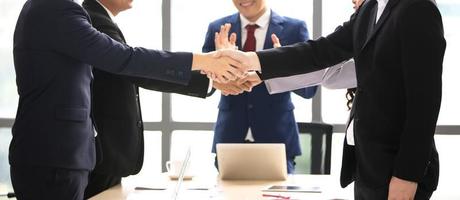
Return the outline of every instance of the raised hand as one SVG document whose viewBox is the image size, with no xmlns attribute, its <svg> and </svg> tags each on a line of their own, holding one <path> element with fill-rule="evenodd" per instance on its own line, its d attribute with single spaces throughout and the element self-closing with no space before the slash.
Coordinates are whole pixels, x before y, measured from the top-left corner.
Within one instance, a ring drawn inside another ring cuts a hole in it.
<svg viewBox="0 0 460 200">
<path fill-rule="evenodd" d="M 232 33 L 230 37 L 230 39 L 228 35 L 231 27 L 231 24 L 226 23 L 228 24 L 222 25 L 221 24 L 220 31 L 221 32 L 216 32 L 215 35 L 215 39 L 214 39 L 216 50 L 223 49 L 237 49 L 236 42 L 237 37 L 236 33 Z M 201 73 L 207 75 L 207 77 L 213 80 L 217 80 L 219 82 L 225 82 L 225 81 L 218 79 L 216 75 L 208 71 L 202 70 L 201 69 Z"/>
<path fill-rule="evenodd" d="M 220 28 L 220 32 L 218 34 L 216 31 L 215 36 L 215 46 L 216 50 L 223 49 L 237 49 L 236 43 L 237 37 L 236 33 L 232 33 L 229 38 L 229 33 L 231 26 L 231 24 L 227 24 L 221 26 Z"/>
</svg>

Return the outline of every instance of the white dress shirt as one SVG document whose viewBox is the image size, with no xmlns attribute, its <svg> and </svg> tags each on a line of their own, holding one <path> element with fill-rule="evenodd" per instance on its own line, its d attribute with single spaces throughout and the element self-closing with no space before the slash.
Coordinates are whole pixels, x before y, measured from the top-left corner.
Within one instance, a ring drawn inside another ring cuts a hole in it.
<svg viewBox="0 0 460 200">
<path fill-rule="evenodd" d="M 256 51 L 263 50 L 265 42 L 271 15 L 271 9 L 267 8 L 264 14 L 258 18 L 255 22 L 251 22 L 246 18 L 242 15 L 240 13 L 241 29 L 241 47 L 243 47 L 246 41 L 247 37 L 247 31 L 245 27 L 250 24 L 255 24 L 259 27 L 255 30 L 254 34 L 256 41 Z M 254 139 L 251 131 L 251 127 L 249 127 L 247 135 L 245 139 L 245 140 L 254 141 Z"/>
</svg>

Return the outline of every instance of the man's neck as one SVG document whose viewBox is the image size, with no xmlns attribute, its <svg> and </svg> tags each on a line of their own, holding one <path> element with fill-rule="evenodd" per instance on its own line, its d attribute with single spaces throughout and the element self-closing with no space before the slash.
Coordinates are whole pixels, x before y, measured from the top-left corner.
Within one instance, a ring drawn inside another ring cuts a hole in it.
<svg viewBox="0 0 460 200">
<path fill-rule="evenodd" d="M 266 6 L 264 9 L 255 16 L 251 18 L 248 18 L 246 17 L 250 22 L 255 23 L 267 10 Z"/>
<path fill-rule="evenodd" d="M 105 8 L 109 15 L 113 16 L 117 16 L 119 12 L 119 11 L 112 6 L 107 0 L 95 0 L 98 2 Z"/>
</svg>

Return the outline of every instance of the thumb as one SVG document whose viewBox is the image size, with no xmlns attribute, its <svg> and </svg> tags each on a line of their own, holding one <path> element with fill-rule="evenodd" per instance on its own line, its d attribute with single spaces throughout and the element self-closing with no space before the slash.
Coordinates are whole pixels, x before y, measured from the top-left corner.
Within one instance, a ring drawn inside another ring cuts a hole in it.
<svg viewBox="0 0 460 200">
<path fill-rule="evenodd" d="M 272 41 L 273 43 L 273 47 L 276 48 L 281 47 L 280 41 L 278 37 L 277 38 L 276 34 L 273 33 L 271 36 Z"/>
</svg>

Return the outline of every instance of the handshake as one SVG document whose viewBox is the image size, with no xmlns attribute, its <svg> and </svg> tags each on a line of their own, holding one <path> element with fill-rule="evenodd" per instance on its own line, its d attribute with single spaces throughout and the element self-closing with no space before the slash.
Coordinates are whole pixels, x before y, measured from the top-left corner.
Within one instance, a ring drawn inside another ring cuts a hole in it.
<svg viewBox="0 0 460 200">
<path fill-rule="evenodd" d="M 200 70 L 202 74 L 206 74 L 209 79 L 213 80 L 213 87 L 221 91 L 223 95 L 238 95 L 245 91 L 250 92 L 254 86 L 256 86 L 262 82 L 256 72 L 261 70 L 259 59 L 255 52 L 244 52 L 237 50 L 236 41 L 237 36 L 233 32 L 229 37 L 230 24 L 226 24 L 221 26 L 219 33 L 215 32 L 215 43 L 216 51 L 202 54 L 194 55 L 193 62 L 196 63 L 197 67 L 193 67 L 192 70 Z M 272 40 L 275 47 L 281 47 L 279 40 L 275 34 L 272 34 Z"/>
</svg>

